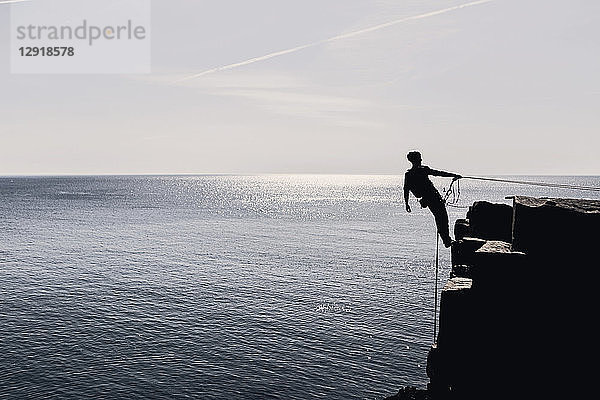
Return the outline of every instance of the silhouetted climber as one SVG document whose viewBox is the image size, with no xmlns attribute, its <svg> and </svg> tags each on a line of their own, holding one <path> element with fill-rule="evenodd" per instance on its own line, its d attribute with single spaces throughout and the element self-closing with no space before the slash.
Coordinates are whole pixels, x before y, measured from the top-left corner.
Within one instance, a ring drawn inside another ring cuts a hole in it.
<svg viewBox="0 0 600 400">
<path fill-rule="evenodd" d="M 462 177 L 457 174 L 435 170 L 421 164 L 422 160 L 421 154 L 416 151 L 408 152 L 407 158 L 412 163 L 412 167 L 405 173 L 404 190 L 404 198 L 407 212 L 411 212 L 409 201 L 409 195 L 411 191 L 414 196 L 418 198 L 422 208 L 429 208 L 434 216 L 438 232 L 445 246 L 450 248 L 452 240 L 449 234 L 448 216 L 443 198 L 437 190 L 429 178 L 429 175 L 445 177 L 451 177 L 455 180 Z"/>
</svg>

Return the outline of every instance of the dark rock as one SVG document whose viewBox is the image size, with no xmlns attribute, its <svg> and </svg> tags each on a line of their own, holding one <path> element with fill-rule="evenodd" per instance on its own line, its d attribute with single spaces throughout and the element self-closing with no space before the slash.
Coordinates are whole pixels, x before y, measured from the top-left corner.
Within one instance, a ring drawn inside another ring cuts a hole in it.
<svg viewBox="0 0 600 400">
<path fill-rule="evenodd" d="M 450 278 L 456 278 L 458 277 L 463 278 L 467 278 L 472 279 L 472 274 L 471 267 L 467 265 L 463 265 L 461 264 L 459 265 L 453 265 L 451 271 Z"/>
<path fill-rule="evenodd" d="M 469 227 L 464 220 L 455 226 L 456 241 L 452 247 L 452 268 L 451 277 L 441 294 L 438 337 L 428 356 L 427 373 L 430 378 L 429 397 L 436 399 L 500 398 L 555 398 L 558 391 L 553 382 L 585 382 L 581 375 L 592 356 L 597 306 L 596 270 L 600 219 L 600 201 L 572 199 L 538 199 L 516 196 L 513 207 L 477 202 L 469 212 Z M 509 222 L 509 212 L 514 215 L 514 223 Z M 513 232 L 508 234 L 507 226 L 512 226 Z"/>
<path fill-rule="evenodd" d="M 457 219 L 455 223 L 454 230 L 454 231 L 455 240 L 460 240 L 466 237 L 472 236 L 472 232 L 470 227 L 470 223 L 468 219 Z"/>
<path fill-rule="evenodd" d="M 427 375 L 430 379 L 429 388 L 435 387 L 436 388 L 447 388 L 449 384 L 449 379 L 445 377 L 448 375 L 448 370 L 444 362 L 443 355 L 440 351 L 436 342 L 431 347 L 428 353 L 427 360 L 426 371 Z"/>
<path fill-rule="evenodd" d="M 465 386 L 465 380 L 471 381 L 476 375 L 476 369 L 480 367 L 476 357 L 480 350 L 478 334 L 482 331 L 479 328 L 480 321 L 472 289 L 472 280 L 464 278 L 454 278 L 449 280 L 442 291 L 439 321 L 439 334 L 436 343 L 431 347 L 427 361 L 427 373 L 430 379 L 429 389 L 433 399 L 448 399 L 458 388 Z"/>
<path fill-rule="evenodd" d="M 525 265 L 525 253 L 513 251 L 510 243 L 501 241 L 486 241 L 483 245 L 476 250 L 469 259 L 471 264 L 470 273 L 475 285 L 479 287 L 483 286 L 490 288 L 495 286 L 505 290 L 506 286 L 502 277 L 505 276 L 517 277 L 524 273 Z"/>
<path fill-rule="evenodd" d="M 452 278 L 446 284 L 441 293 L 439 323 L 439 334 L 437 340 L 438 346 L 443 348 L 447 345 L 456 345 L 460 346 L 459 342 L 465 341 L 469 341 L 469 330 L 475 316 L 471 312 L 471 306 L 473 299 L 471 298 L 473 281 L 467 278 Z"/>
<path fill-rule="evenodd" d="M 535 341 L 536 345 L 526 349 L 530 356 L 538 361 L 538 370 L 545 376 L 544 381 L 586 381 L 581 377 L 584 369 L 579 370 L 572 366 L 588 364 L 591 355 L 588 344 L 596 341 L 593 316 L 597 314 L 597 268 L 599 264 L 597 255 L 600 223 L 600 200 L 535 198 L 518 196 L 514 200 L 515 217 L 513 249 L 527 252 L 529 291 L 521 297 L 523 321 L 524 340 Z"/>
<path fill-rule="evenodd" d="M 466 237 L 455 242 L 452 247 L 452 267 L 451 278 L 460 277 L 473 279 L 478 286 L 484 284 L 493 283 L 501 274 L 509 273 L 514 276 L 519 276 L 524 268 L 525 253 L 513 251 L 510 243 L 501 241 L 487 241 L 482 239 Z"/>
<path fill-rule="evenodd" d="M 512 240 L 512 232 L 513 210 L 511 206 L 504 204 L 497 204 L 484 201 L 480 201 L 474 203 L 470 208 L 467 214 L 467 219 L 469 220 L 471 236 L 483 239 L 492 240 L 499 240 L 509 242 Z"/>
<path fill-rule="evenodd" d="M 474 252 L 486 243 L 486 241 L 482 239 L 469 237 L 464 238 L 456 241 L 452 244 L 451 251 L 452 265 L 471 265 L 472 261 L 472 257 Z"/>
<path fill-rule="evenodd" d="M 534 198 L 518 196 L 514 200 L 515 220 L 513 232 L 514 238 L 512 245 L 515 250 L 526 252 L 534 259 L 555 264 L 566 261 L 592 259 L 597 251 L 598 231 L 600 224 L 600 200 L 564 199 Z"/>
<path fill-rule="evenodd" d="M 397 394 L 386 398 L 385 400 L 426 400 L 430 399 L 427 391 L 422 389 L 418 389 L 415 387 L 408 386 L 408 387 L 401 388 Z"/>
</svg>

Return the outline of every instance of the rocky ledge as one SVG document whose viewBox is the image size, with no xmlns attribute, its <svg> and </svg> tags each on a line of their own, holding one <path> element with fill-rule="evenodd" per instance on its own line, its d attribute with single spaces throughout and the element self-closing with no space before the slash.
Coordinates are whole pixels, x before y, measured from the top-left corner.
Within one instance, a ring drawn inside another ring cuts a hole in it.
<svg viewBox="0 0 600 400">
<path fill-rule="evenodd" d="M 595 381 L 586 377 L 591 362 L 595 364 L 595 336 L 599 258 L 600 200 L 593 200 L 514 197 L 512 206 L 478 201 L 471 206 L 465 219 L 456 220 L 455 229 L 456 242 L 452 248 L 452 268 L 450 276 L 441 293 L 438 336 L 428 355 L 427 372 L 430 382 L 426 391 L 407 387 L 387 400 L 414 399 L 573 398 L 595 386 Z"/>
</svg>

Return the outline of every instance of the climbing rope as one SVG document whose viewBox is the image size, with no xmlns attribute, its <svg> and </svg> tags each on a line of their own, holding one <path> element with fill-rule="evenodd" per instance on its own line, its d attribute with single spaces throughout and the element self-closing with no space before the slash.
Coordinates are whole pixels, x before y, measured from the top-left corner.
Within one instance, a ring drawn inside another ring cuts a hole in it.
<svg viewBox="0 0 600 400">
<path fill-rule="evenodd" d="M 542 182 L 519 180 L 503 179 L 497 178 L 479 177 L 473 176 L 465 176 L 461 179 L 466 179 L 486 181 L 498 182 L 536 186 L 557 188 L 574 190 L 593 191 L 600 191 L 600 187 L 585 186 L 579 185 L 573 185 L 556 183 Z"/>
<path fill-rule="evenodd" d="M 437 340 L 437 320 L 438 298 L 438 286 L 439 264 L 439 232 L 436 231 L 436 244 L 435 267 L 435 284 L 434 317 L 434 332 L 433 341 L 436 342 Z"/>
<path fill-rule="evenodd" d="M 468 208 L 468 206 L 463 206 L 459 205 L 460 195 L 461 195 L 460 184 L 460 179 L 466 179 L 516 184 L 562 189 L 586 191 L 596 191 L 600 192 L 600 187 L 587 186 L 545 182 L 496 178 L 469 176 L 465 176 L 453 180 L 447 190 L 444 187 L 443 192 L 445 193 L 443 199 L 446 206 L 456 208 Z"/>
<path fill-rule="evenodd" d="M 467 208 L 467 206 L 462 206 L 458 205 L 460 198 L 461 193 L 460 186 L 460 178 L 452 180 L 452 181 L 448 189 L 443 189 L 444 193 L 445 192 L 443 200 L 446 206 L 457 208 Z"/>
</svg>

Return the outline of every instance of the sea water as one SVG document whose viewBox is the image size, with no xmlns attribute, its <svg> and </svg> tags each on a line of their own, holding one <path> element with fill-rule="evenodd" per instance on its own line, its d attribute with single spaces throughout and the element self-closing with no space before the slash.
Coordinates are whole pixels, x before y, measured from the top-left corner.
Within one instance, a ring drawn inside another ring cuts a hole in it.
<svg viewBox="0 0 600 400">
<path fill-rule="evenodd" d="M 184 176 L 2 177 L 0 186 L 0 398 L 72 399 L 93 398 L 301 399 L 314 398 L 382 399 L 406 385 L 426 386 L 426 356 L 433 337 L 436 236 L 432 215 L 413 202 L 413 214 L 404 212 L 401 176 L 287 175 L 241 176 Z M 510 204 L 507 195 L 600 198 L 596 193 L 464 180 L 459 203 L 449 209 L 451 222 L 466 215 L 466 206 L 479 199 Z M 600 187 L 600 177 L 544 177 L 516 178 Z M 449 250 L 440 247 L 440 288 L 448 277 L 450 268 Z M 440 190 L 450 182 L 441 178 L 435 181 Z"/>
</svg>

